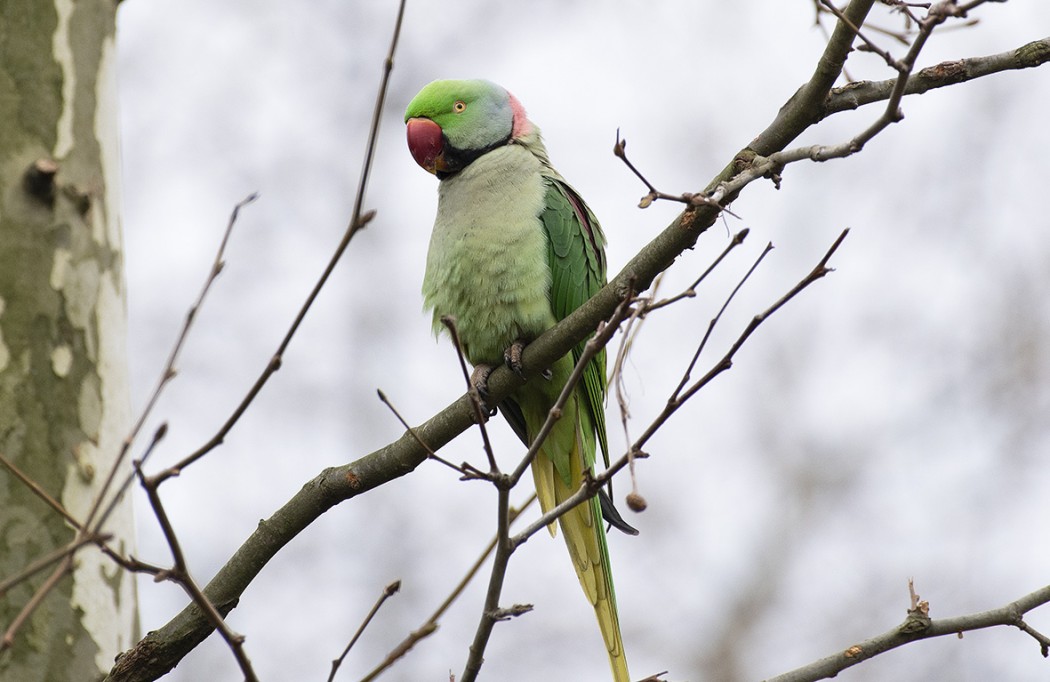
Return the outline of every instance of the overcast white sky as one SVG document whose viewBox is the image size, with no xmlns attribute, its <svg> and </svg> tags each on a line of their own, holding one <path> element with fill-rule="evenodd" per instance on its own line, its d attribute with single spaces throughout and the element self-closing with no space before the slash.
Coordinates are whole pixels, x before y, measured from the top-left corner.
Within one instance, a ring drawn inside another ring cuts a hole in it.
<svg viewBox="0 0 1050 682">
<path fill-rule="evenodd" d="M 780 673 L 894 627 L 906 615 L 908 577 L 938 618 L 997 607 L 1047 583 L 1050 572 L 1046 519 L 1050 517 L 1050 243 L 1046 205 L 1050 72 L 1045 68 L 993 77 L 906 100 L 904 120 L 850 160 L 790 167 L 781 190 L 754 184 L 732 207 L 741 218 L 716 227 L 670 269 L 662 291 L 672 294 L 694 278 L 743 226 L 752 234 L 696 297 L 648 320 L 626 373 L 635 435 L 641 432 L 674 387 L 712 314 L 767 241 L 777 246 L 737 298 L 712 341 L 708 367 L 747 323 L 808 271 L 845 226 L 853 230 L 832 263 L 837 271 L 792 302 L 750 339 L 732 369 L 704 391 L 654 439 L 637 473 L 650 510 L 630 518 L 642 534 L 609 539 L 631 673 L 639 678 L 666 669 L 668 680 L 753 680 Z M 433 78 L 486 77 L 514 91 L 543 130 L 554 163 L 589 202 L 605 228 L 613 273 L 674 217 L 678 206 L 635 207 L 644 189 L 610 153 L 619 127 L 633 159 L 664 192 L 698 190 L 762 129 L 811 72 L 824 43 L 809 1 L 500 3 L 474 2 L 410 2 L 366 206 L 378 217 L 354 242 L 287 353 L 285 364 L 223 446 L 162 490 L 197 578 L 206 581 L 256 526 L 323 468 L 353 460 L 401 435 L 401 428 L 374 394 L 381 387 L 412 423 L 429 417 L 463 391 L 453 351 L 432 338 L 419 293 L 437 182 L 414 164 L 404 145 L 402 111 L 414 92 Z M 258 190 L 260 199 L 242 213 L 222 275 L 198 320 L 176 380 L 155 414 L 172 426 L 154 465 L 173 461 L 209 438 L 261 371 L 342 233 L 352 204 L 372 103 L 397 3 L 131 0 L 119 9 L 120 75 L 133 398 L 142 405 L 206 272 L 233 203 Z M 385 583 L 401 577 L 404 586 L 357 645 L 339 679 L 358 679 L 435 608 L 489 538 L 495 523 L 495 494 L 482 483 L 462 483 L 440 465 L 425 464 L 410 476 L 330 511 L 267 566 L 230 618 L 263 680 L 321 680 Z M 496 628 L 482 676 L 491 680 L 606 680 L 609 674 L 597 627 L 560 542 L 543 535 L 523 547 L 509 572 L 504 601 L 534 603 L 536 611 Z M 843 674 L 848 680 L 1027 680 L 1047 676 L 1047 663 L 1027 635 L 1004 629 L 908 646 Z M 979 8 L 979 26 L 936 34 L 921 63 L 1006 51 L 1050 33 L 1050 6 L 1043 0 L 1015 0 Z M 483 579 L 385 680 L 443 680 L 461 671 L 481 606 Z M 239 680 L 233 658 L 214 637 L 181 663 L 171 680 Z M 140 584 L 144 630 L 157 629 L 186 602 L 176 587 Z M 841 142 L 878 116 L 872 108 L 827 121 L 799 142 Z M 164 563 L 165 547 L 144 503 L 138 506 L 142 558 Z M 443 452 L 449 459 L 482 461 L 478 436 L 468 432 Z M 875 55 L 857 53 L 848 65 L 854 78 L 888 78 Z M 521 450 L 503 424 L 493 428 L 502 461 L 515 462 Z M 613 449 L 625 443 L 612 405 L 609 412 Z M 1050 632 L 1050 610 L 1030 616 L 1033 626 Z M 879 12 L 879 25 L 898 29 L 900 21 Z"/>
</svg>

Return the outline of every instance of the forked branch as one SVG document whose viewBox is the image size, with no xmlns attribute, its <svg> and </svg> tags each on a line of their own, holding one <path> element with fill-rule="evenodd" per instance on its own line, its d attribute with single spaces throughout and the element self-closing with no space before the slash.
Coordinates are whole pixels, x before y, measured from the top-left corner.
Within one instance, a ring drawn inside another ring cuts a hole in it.
<svg viewBox="0 0 1050 682">
<path fill-rule="evenodd" d="M 962 633 L 997 626 L 1014 626 L 1032 637 L 1039 645 L 1042 656 L 1047 657 L 1050 652 L 1050 639 L 1028 626 L 1023 617 L 1027 613 L 1050 602 L 1050 586 L 1046 586 L 1002 607 L 978 613 L 942 619 L 916 618 L 911 612 L 902 624 L 882 634 L 852 645 L 842 650 L 789 672 L 770 678 L 765 682 L 814 682 L 818 680 L 834 678 L 842 671 L 880 654 L 910 643 L 921 640 L 952 635 L 962 638 Z"/>
</svg>

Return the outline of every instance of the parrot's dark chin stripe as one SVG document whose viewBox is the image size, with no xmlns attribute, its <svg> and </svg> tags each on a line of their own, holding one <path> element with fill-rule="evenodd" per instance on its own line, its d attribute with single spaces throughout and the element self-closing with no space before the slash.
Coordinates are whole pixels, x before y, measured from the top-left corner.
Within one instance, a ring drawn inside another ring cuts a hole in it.
<svg viewBox="0 0 1050 682">
<path fill-rule="evenodd" d="M 511 137 L 509 133 L 504 139 L 491 145 L 478 149 L 458 149 L 451 146 L 445 138 L 442 156 L 445 168 L 434 172 L 438 179 L 443 180 L 454 175 L 465 168 L 476 159 L 493 150 L 511 143 Z"/>
</svg>

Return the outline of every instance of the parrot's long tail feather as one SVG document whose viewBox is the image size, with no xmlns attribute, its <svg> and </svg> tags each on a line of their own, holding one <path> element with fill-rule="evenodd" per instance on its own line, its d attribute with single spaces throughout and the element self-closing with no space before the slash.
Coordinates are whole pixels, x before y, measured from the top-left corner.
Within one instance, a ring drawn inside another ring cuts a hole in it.
<svg viewBox="0 0 1050 682">
<path fill-rule="evenodd" d="M 576 572 L 583 590 L 594 609 L 606 645 L 615 682 L 630 682 L 619 622 L 605 533 L 598 499 L 593 497 L 561 516 L 559 522 Z M 578 434 L 569 461 L 570 485 L 566 485 L 547 453 L 547 446 L 542 447 L 532 465 L 541 507 L 546 511 L 574 494 L 583 480 L 584 459 L 579 451 L 580 439 Z"/>
</svg>

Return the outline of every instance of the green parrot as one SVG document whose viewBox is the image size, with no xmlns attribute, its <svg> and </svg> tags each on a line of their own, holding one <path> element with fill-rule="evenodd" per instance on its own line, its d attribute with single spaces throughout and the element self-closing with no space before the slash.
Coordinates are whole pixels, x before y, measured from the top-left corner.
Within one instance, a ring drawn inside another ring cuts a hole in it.
<svg viewBox="0 0 1050 682">
<path fill-rule="evenodd" d="M 513 365 L 520 348 L 578 308 L 606 283 L 605 240 L 597 220 L 578 194 L 551 165 L 538 128 L 529 121 L 520 102 L 499 85 L 483 80 L 440 80 L 425 86 L 408 105 L 405 116 L 408 146 L 416 163 L 439 178 L 439 198 L 422 287 L 426 309 L 432 310 L 435 333 L 442 331 L 441 316 L 454 316 L 464 356 L 477 368 L 490 368 L 506 360 Z M 609 464 L 603 405 L 606 387 L 604 350 L 587 364 L 583 377 L 531 465 L 541 509 L 548 511 L 579 489 L 585 472 L 593 472 L 597 446 Z M 558 519 L 578 578 L 597 616 L 616 682 L 629 682 L 602 517 L 625 532 L 637 533 L 619 517 L 604 491 Z M 521 387 L 499 406 L 519 437 L 528 445 L 539 431 L 586 345 L 582 342 L 550 368 L 549 380 L 535 380 Z"/>
</svg>

